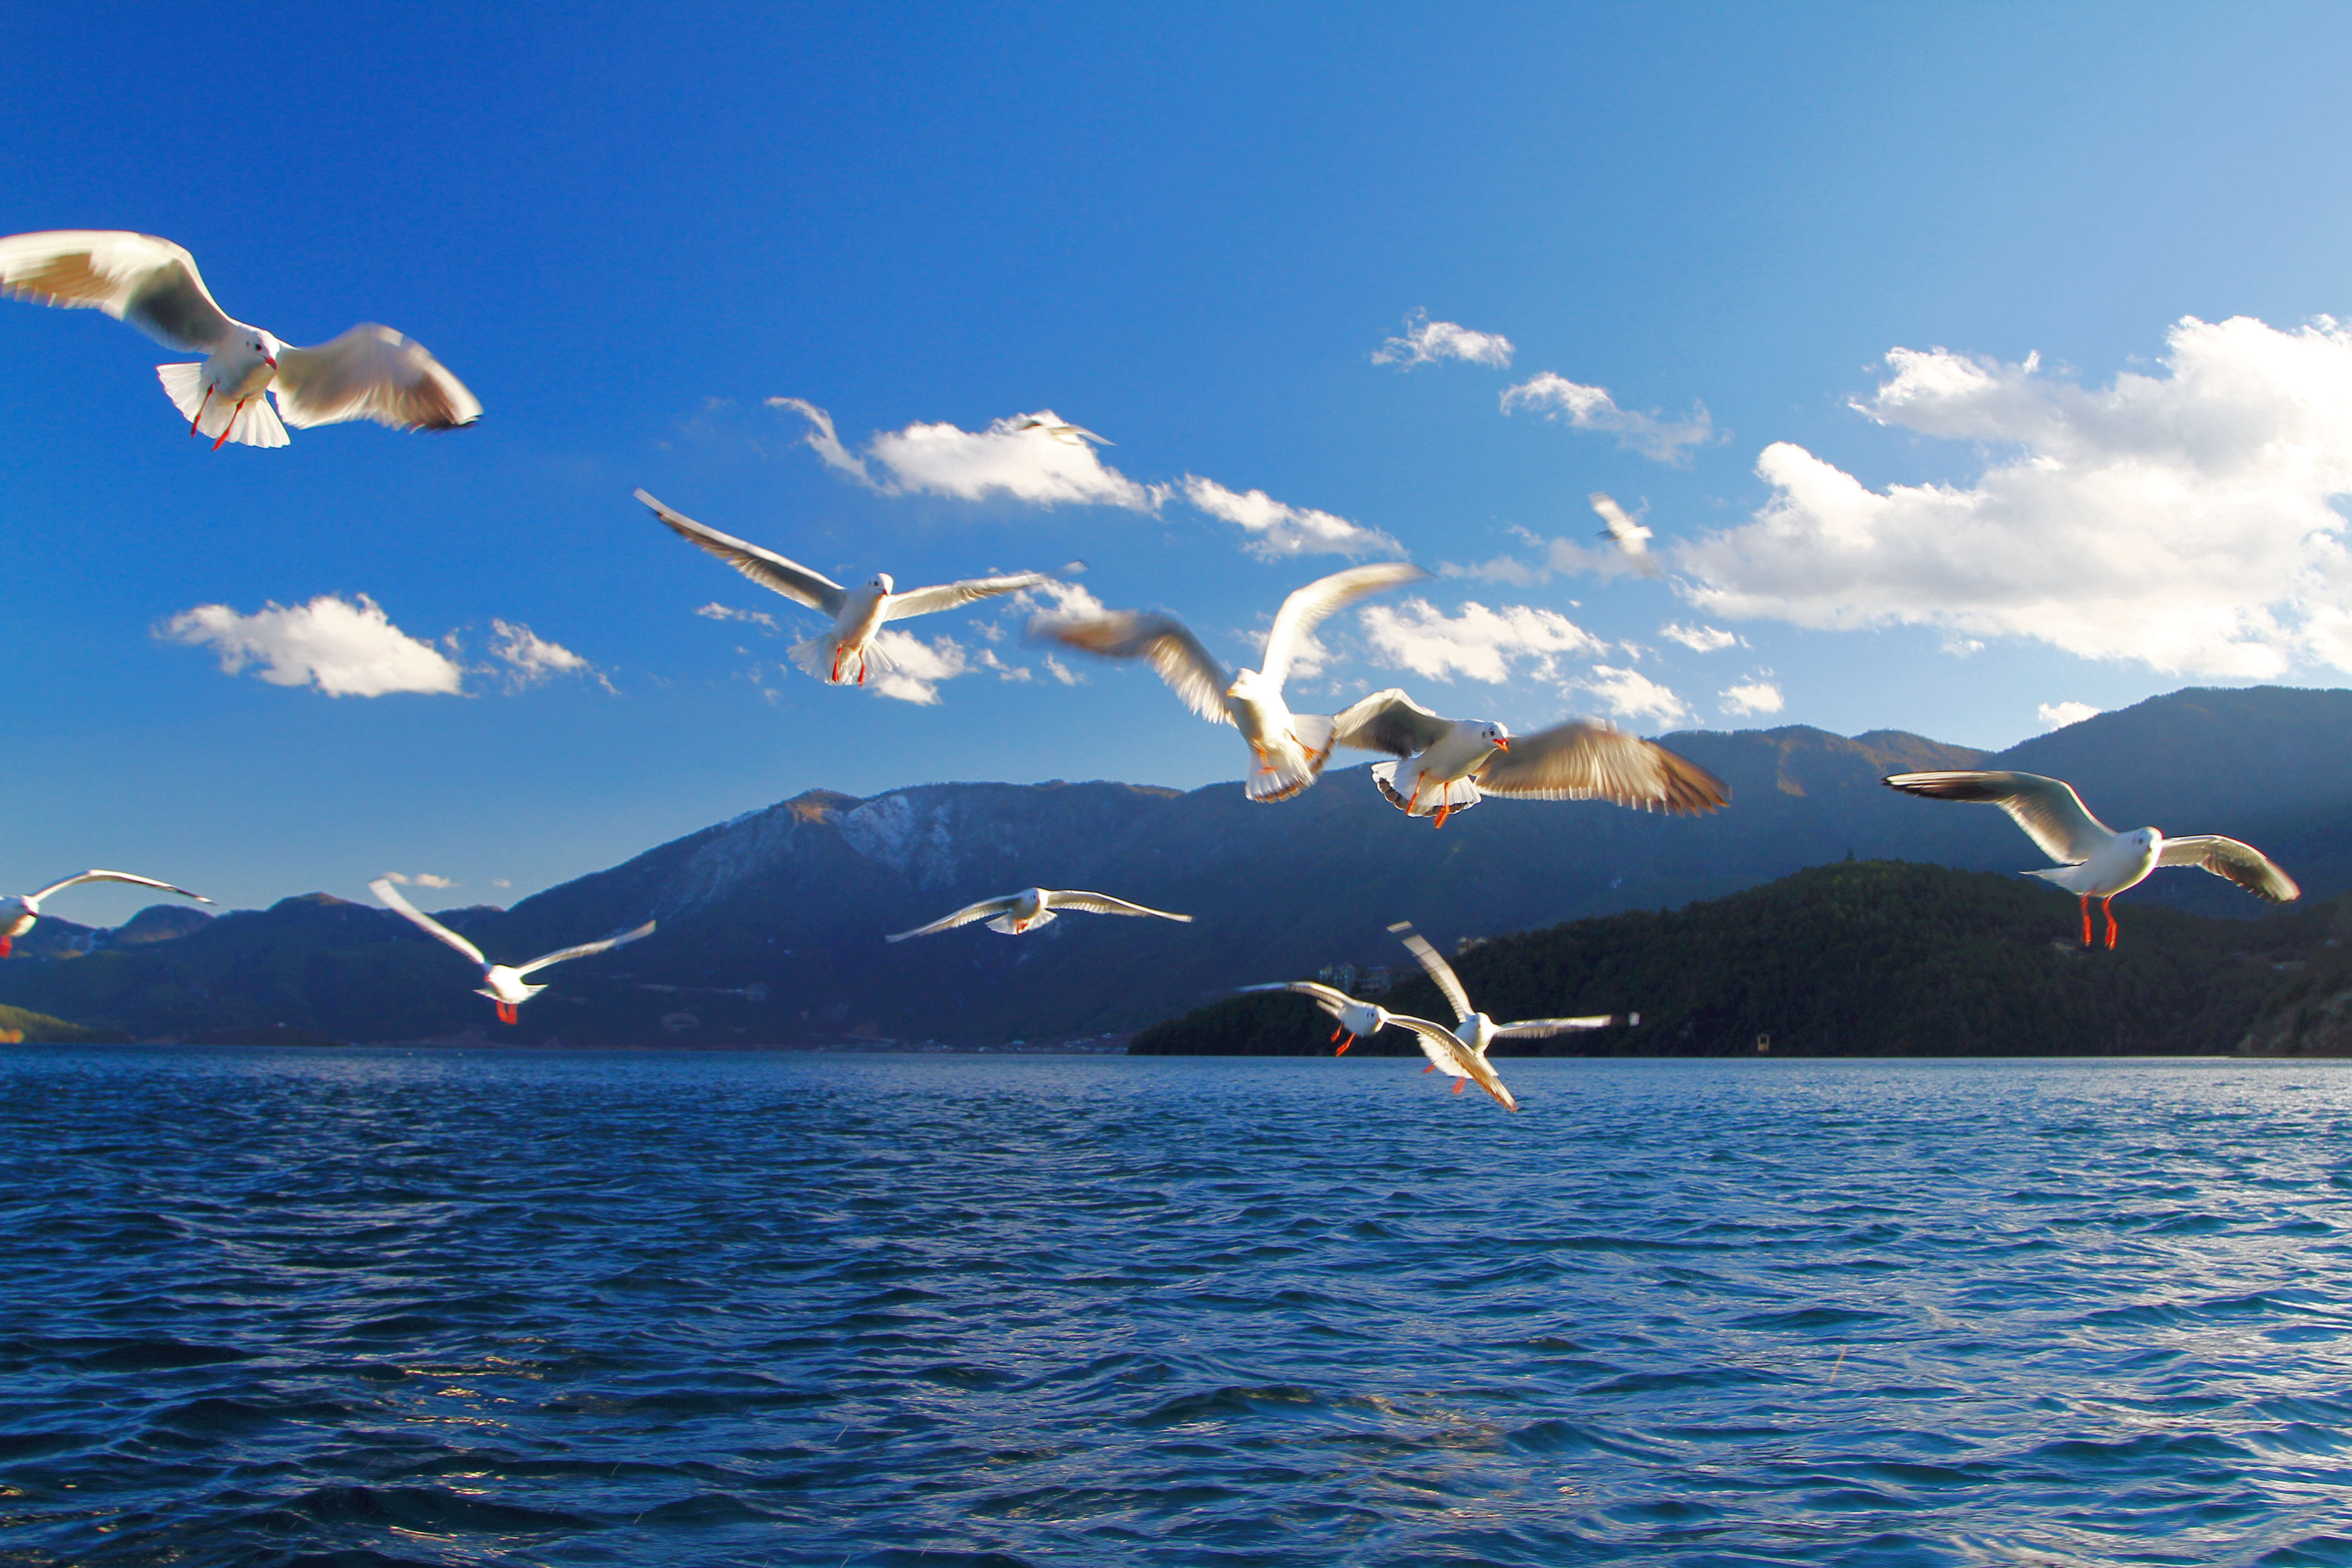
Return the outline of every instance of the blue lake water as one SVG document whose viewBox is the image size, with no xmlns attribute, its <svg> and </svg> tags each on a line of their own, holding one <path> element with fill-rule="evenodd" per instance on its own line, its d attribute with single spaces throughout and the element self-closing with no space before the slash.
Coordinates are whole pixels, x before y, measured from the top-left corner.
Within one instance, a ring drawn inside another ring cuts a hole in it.
<svg viewBox="0 0 2352 1568">
<path fill-rule="evenodd" d="M 0 1058 L 0 1564 L 1906 1563 L 2352 1564 L 2352 1064 L 1692 1061 L 1508 1063 L 1522 1115 L 1417 1074 L 1418 1061 L 24 1049 Z"/>
</svg>

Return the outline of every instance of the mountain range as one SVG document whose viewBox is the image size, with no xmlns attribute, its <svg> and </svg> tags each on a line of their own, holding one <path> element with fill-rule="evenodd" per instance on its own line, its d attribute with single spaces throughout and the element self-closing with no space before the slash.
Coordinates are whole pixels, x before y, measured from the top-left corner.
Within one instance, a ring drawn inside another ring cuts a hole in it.
<svg viewBox="0 0 2352 1568">
<path fill-rule="evenodd" d="M 1910 800 L 1879 784 L 1893 771 L 1994 766 L 2065 776 L 2110 825 L 2231 834 L 2272 853 L 2316 900 L 2352 889 L 2352 691 L 2264 688 L 2183 690 L 2032 739 L 1996 754 L 1889 730 L 1844 738 L 1804 726 L 1660 737 L 1732 786 L 1732 805 L 1711 817 L 1674 819 L 1594 804 L 1487 802 L 1433 830 L 1381 800 L 1362 766 L 1336 770 L 1293 802 L 1252 805 L 1230 782 L 1188 792 L 1118 783 L 923 784 L 863 799 L 814 790 L 688 836 L 502 910 L 480 906 L 443 914 L 496 957 L 513 962 L 654 918 L 661 928 L 643 943 L 562 968 L 502 1039 L 583 1043 L 781 1044 L 882 1038 L 976 1042 L 1135 1029 L 1246 982 L 1299 977 L 1332 963 L 1392 963 L 1389 922 L 1408 917 L 1442 945 L 1626 910 L 1678 909 L 1851 856 L 2010 873 L 2043 864 L 2038 852 L 1999 811 Z M 149 1039 L 274 1026 L 358 1039 L 442 1037 L 488 1022 L 467 963 L 383 910 L 316 894 L 223 916 L 173 940 L 135 944 L 110 937 L 81 956 L 28 954 L 0 964 L 0 1002 Z M 1031 885 L 1090 888 L 1197 917 L 1192 924 L 1073 915 L 1016 941 L 975 926 L 895 946 L 880 941 L 979 898 Z M 2162 903 L 2204 915 L 2261 916 L 2268 906 L 2202 873 L 2167 870 L 2127 896 L 2117 910 L 2128 941 L 2137 908 Z"/>
</svg>

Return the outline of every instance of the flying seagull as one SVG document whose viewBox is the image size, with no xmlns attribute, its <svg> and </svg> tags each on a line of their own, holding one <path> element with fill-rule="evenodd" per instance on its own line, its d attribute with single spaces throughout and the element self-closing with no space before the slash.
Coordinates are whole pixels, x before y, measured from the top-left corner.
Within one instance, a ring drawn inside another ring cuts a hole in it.
<svg viewBox="0 0 2352 1568">
<path fill-rule="evenodd" d="M 1045 410 L 1027 417 L 1013 428 L 1021 432 L 1035 431 L 1047 437 L 1071 446 L 1084 447 L 1089 443 L 1106 446 L 1116 444 L 1086 428 L 1063 421 L 1050 410 Z"/>
<path fill-rule="evenodd" d="M 1606 492 L 1594 491 L 1588 498 L 1594 510 L 1606 524 L 1600 537 L 1612 540 L 1637 574 L 1651 577 L 1661 575 L 1656 558 L 1649 553 L 1647 542 L 1654 535 L 1653 531 L 1634 520 Z"/>
<path fill-rule="evenodd" d="M 1431 1066 L 1424 1071 L 1441 1071 L 1456 1079 L 1453 1092 L 1460 1093 L 1466 1081 L 1475 1081 L 1507 1109 L 1517 1111 L 1517 1102 L 1487 1060 L 1487 1050 L 1496 1039 L 1536 1038 L 1639 1022 L 1639 1014 L 1528 1020 L 1497 1026 L 1487 1015 L 1474 1010 L 1457 976 L 1442 955 L 1415 931 L 1408 921 L 1389 926 L 1423 967 L 1457 1014 L 1458 1024 L 1452 1032 L 1422 1019 L 1391 1015 L 1392 1020 L 1415 1032 Z"/>
<path fill-rule="evenodd" d="M 398 428 L 446 430 L 472 424 L 483 411 L 472 394 L 420 344 L 388 327 L 365 322 L 312 349 L 289 346 L 269 332 L 227 317 L 208 292 L 189 251 L 163 238 L 124 231 L 52 231 L 0 237 L 0 293 L 60 307 L 99 309 L 170 347 L 208 354 L 204 363 L 163 364 L 157 371 L 166 394 L 190 422 L 190 436 L 213 435 L 215 450 L 228 440 L 267 448 L 288 445 L 284 426 L 303 427 L 363 418 Z"/>
<path fill-rule="evenodd" d="M 985 918 L 990 929 L 1007 935 L 1021 935 L 1055 920 L 1058 910 L 1069 910 L 1126 916 L 1150 916 L 1189 923 L 1193 916 L 1155 910 L 1094 891 L 1034 889 L 982 900 L 915 930 L 888 935 L 886 940 L 896 942 L 959 927 Z"/>
<path fill-rule="evenodd" d="M 2228 837 L 2206 835 L 2168 837 L 2151 826 L 2123 834 L 2109 829 L 2087 810 L 2071 785 L 2059 779 L 2025 773 L 1948 771 L 1911 773 L 1887 776 L 1882 782 L 1899 791 L 1929 798 L 1996 805 L 2005 811 L 2048 857 L 2066 864 L 2029 873 L 2078 894 L 2081 900 L 2084 946 L 2092 945 L 2091 899 L 2100 898 L 2105 919 L 2105 946 L 2113 950 L 2118 938 L 2111 899 L 2144 880 L 2158 867 L 2195 866 L 2224 878 L 2266 900 L 2282 902 L 2298 899 L 2301 890 L 2294 879 L 2254 847 Z"/>
<path fill-rule="evenodd" d="M 1242 994 L 1289 992 L 1310 997 L 1317 1006 L 1338 1022 L 1330 1040 L 1338 1043 L 1344 1033 L 1347 1041 L 1339 1045 L 1334 1056 L 1344 1055 L 1358 1038 L 1370 1037 L 1390 1025 L 1410 1026 L 1405 1016 L 1390 1013 L 1384 1007 L 1352 997 L 1339 989 L 1317 982 L 1302 981 L 1250 985 L 1238 988 Z"/>
<path fill-rule="evenodd" d="M 509 1025 L 519 1023 L 519 1005 L 548 987 L 525 984 L 526 976 L 553 964 L 598 953 L 647 936 L 656 928 L 651 920 L 638 928 L 594 942 L 551 952 L 519 966 L 489 963 L 476 944 L 415 908 L 388 879 L 371 881 L 369 889 L 388 907 L 481 967 L 484 984 L 476 993 L 494 1000 L 499 1022 Z"/>
<path fill-rule="evenodd" d="M 11 955 L 14 940 L 30 930 L 40 915 L 43 901 L 67 888 L 95 881 L 110 881 L 145 887 L 171 892 L 208 905 L 211 900 L 167 883 L 141 876 L 103 869 L 91 869 L 58 881 L 32 894 L 0 897 L 0 960 Z"/>
<path fill-rule="evenodd" d="M 789 655 L 808 673 L 830 684 L 865 683 L 869 668 L 887 670 L 891 663 L 874 639 L 883 623 L 947 610 L 992 596 L 1038 585 L 1050 580 L 1037 573 L 971 580 L 897 593 L 892 576 L 879 573 L 860 588 L 847 589 L 811 569 L 687 518 L 640 488 L 634 496 L 677 533 L 765 587 L 835 619 L 833 630 L 793 645 Z"/>
<path fill-rule="evenodd" d="M 1368 695 L 1334 718 L 1333 744 L 1383 752 L 1397 760 L 1374 764 L 1373 780 L 1386 798 L 1411 816 L 1431 816 L 1441 827 L 1452 812 L 1475 805 L 1486 794 L 1510 798 L 1565 800 L 1602 799 L 1615 805 L 1675 814 L 1710 813 L 1729 803 L 1730 790 L 1711 773 L 1651 741 L 1618 730 L 1602 721 L 1574 720 L 1517 739 L 1497 721 L 1445 719 L 1415 703 L 1399 688 Z"/>
<path fill-rule="evenodd" d="M 1236 726 L 1251 748 L 1255 765 L 1244 785 L 1248 798 L 1261 803 L 1289 799 L 1314 784 L 1332 749 L 1334 720 L 1326 715 L 1293 714 L 1281 695 L 1290 667 L 1317 626 L 1333 614 L 1368 595 L 1429 577 L 1429 573 L 1403 562 L 1354 567 L 1318 580 L 1289 595 L 1274 619 L 1259 669 L 1229 674 L 1186 626 L 1169 614 L 1126 612 L 1058 621 L 1040 617 L 1031 625 L 1032 637 L 1053 639 L 1108 658 L 1145 658 L 1186 706 L 1205 720 Z"/>
</svg>

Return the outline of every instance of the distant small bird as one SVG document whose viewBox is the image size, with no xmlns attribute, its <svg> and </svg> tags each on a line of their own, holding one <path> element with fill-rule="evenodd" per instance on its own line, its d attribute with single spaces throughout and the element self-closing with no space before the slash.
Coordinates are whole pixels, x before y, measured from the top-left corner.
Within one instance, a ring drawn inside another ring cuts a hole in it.
<svg viewBox="0 0 2352 1568">
<path fill-rule="evenodd" d="M 1339 1023 L 1329 1039 L 1339 1043 L 1343 1034 L 1349 1037 L 1339 1045 L 1334 1056 L 1342 1055 L 1360 1038 L 1370 1037 L 1390 1025 L 1406 1026 L 1406 1019 L 1377 1005 L 1354 998 L 1337 988 L 1316 982 L 1302 981 L 1250 985 L 1237 988 L 1243 994 L 1288 992 L 1309 996 L 1316 1005 Z"/>
<path fill-rule="evenodd" d="M 160 237 L 124 231 L 52 231 L 0 237 L 0 294 L 69 308 L 98 308 L 170 347 L 207 353 L 204 363 L 159 365 L 160 381 L 195 434 L 213 435 L 215 450 L 228 440 L 267 448 L 288 445 L 284 426 L 302 427 L 363 418 L 398 428 L 450 429 L 472 424 L 483 411 L 472 394 L 421 345 L 387 327 L 367 322 L 312 349 L 288 346 L 271 333 L 228 317 L 209 295 L 188 250 Z M 275 393 L 275 413 L 264 392 Z"/>
<path fill-rule="evenodd" d="M 1021 432 L 1034 431 L 1045 437 L 1071 446 L 1083 447 L 1089 443 L 1105 446 L 1116 444 L 1089 430 L 1063 421 L 1048 409 L 1027 418 L 1013 428 Z"/>
<path fill-rule="evenodd" d="M 1595 511 L 1607 524 L 1600 536 L 1613 541 L 1637 574 L 1651 577 L 1660 576 L 1660 568 L 1655 558 L 1649 553 L 1647 542 L 1654 535 L 1653 531 L 1634 520 L 1606 492 L 1594 491 L 1587 498 Z"/>
<path fill-rule="evenodd" d="M 992 596 L 1038 585 L 1051 580 L 1041 573 L 971 580 L 897 593 L 892 576 L 879 573 L 860 589 L 847 589 L 812 569 L 687 518 L 640 489 L 634 496 L 678 535 L 734 567 L 746 577 L 800 604 L 835 617 L 833 630 L 792 646 L 790 655 L 807 673 L 830 684 L 865 683 L 869 668 L 887 670 L 891 662 L 873 640 L 884 623 L 946 610 Z"/>
<path fill-rule="evenodd" d="M 1947 771 L 1899 773 L 1882 780 L 1889 788 L 1928 798 L 1996 805 L 2005 811 L 2047 856 L 2066 865 L 2028 873 L 2079 894 L 2084 947 L 2093 943 L 2090 900 L 2099 898 L 2105 916 L 2105 947 L 2114 949 L 2118 934 L 2111 899 L 2144 880 L 2159 866 L 2196 866 L 2228 879 L 2267 900 L 2290 902 L 2300 896 L 2299 885 L 2261 852 L 2242 842 L 2215 835 L 2168 837 L 2152 826 L 2118 834 L 2088 812 L 2071 785 L 2054 777 L 2011 772 Z"/>
<path fill-rule="evenodd" d="M 1127 916 L 1150 916 L 1189 923 L 1193 916 L 1163 911 L 1092 891 L 1032 889 L 972 903 L 941 919 L 911 931 L 888 935 L 885 940 L 895 942 L 945 931 L 986 919 L 990 929 L 1003 934 L 1020 935 L 1055 920 L 1059 910 Z"/>
<path fill-rule="evenodd" d="M 1431 816 L 1441 828 L 1452 812 L 1475 805 L 1486 793 L 1510 798 L 1566 800 L 1601 799 L 1618 805 L 1677 814 L 1710 813 L 1729 803 L 1730 789 L 1708 772 L 1656 743 L 1599 721 L 1575 720 L 1516 740 L 1500 722 L 1446 719 L 1413 702 L 1400 688 L 1367 695 L 1334 718 L 1333 745 L 1387 752 L 1401 760 L 1374 764 L 1372 778 L 1386 798 L 1411 816 Z"/>
<path fill-rule="evenodd" d="M 563 962 L 597 953 L 645 938 L 656 930 L 656 921 L 602 940 L 551 952 L 520 966 L 490 963 L 476 945 L 415 908 L 389 879 L 380 879 L 368 884 L 371 891 L 388 907 L 481 967 L 484 984 L 476 993 L 495 1001 L 499 1021 L 510 1026 L 519 1022 L 519 1005 L 548 987 L 524 984 L 527 975 Z"/>
<path fill-rule="evenodd" d="M 1126 612 L 1060 621 L 1041 617 L 1031 625 L 1032 637 L 1055 640 L 1105 658 L 1147 659 L 1186 706 L 1204 720 L 1236 726 L 1251 749 L 1255 765 L 1244 786 L 1249 800 L 1267 803 L 1289 799 L 1313 784 L 1331 752 L 1334 721 L 1329 716 L 1292 713 L 1281 693 L 1291 665 L 1317 626 L 1340 609 L 1370 594 L 1429 577 L 1429 573 L 1405 563 L 1385 563 L 1349 569 L 1324 577 L 1289 595 L 1276 616 L 1265 643 L 1261 670 L 1244 669 L 1231 677 L 1186 626 L 1169 614 Z"/>
<path fill-rule="evenodd" d="M 39 917 L 43 901 L 65 889 L 88 882 L 112 881 L 169 891 L 207 905 L 213 900 L 170 884 L 141 876 L 103 869 L 91 869 L 55 883 L 32 894 L 0 897 L 0 960 L 12 954 L 14 939 L 28 931 Z"/>
<path fill-rule="evenodd" d="M 1452 1032 L 1422 1019 L 1395 1016 L 1394 1020 L 1415 1033 L 1431 1065 L 1423 1070 L 1443 1072 L 1456 1079 L 1453 1092 L 1459 1094 L 1466 1081 L 1475 1081 L 1507 1109 L 1517 1111 L 1517 1102 L 1487 1060 L 1487 1050 L 1496 1040 L 1546 1037 L 1567 1032 L 1591 1030 L 1639 1022 L 1639 1014 L 1527 1020 L 1498 1026 L 1486 1015 L 1472 1008 L 1464 987 L 1447 962 L 1405 921 L 1388 928 L 1418 960 L 1457 1014 L 1458 1025 Z"/>
</svg>

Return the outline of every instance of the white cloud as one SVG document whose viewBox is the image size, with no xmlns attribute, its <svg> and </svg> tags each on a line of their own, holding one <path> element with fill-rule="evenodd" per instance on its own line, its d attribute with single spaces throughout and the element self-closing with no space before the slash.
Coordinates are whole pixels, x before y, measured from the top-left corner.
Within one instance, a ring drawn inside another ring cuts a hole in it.
<svg viewBox="0 0 2352 1568">
<path fill-rule="evenodd" d="M 1448 682 L 1456 674 L 1490 684 L 1507 681 L 1514 663 L 1526 661 L 1539 679 L 1559 679 L 1558 659 L 1564 655 L 1598 653 L 1608 646 L 1558 613 L 1520 605 L 1496 611 L 1475 602 L 1465 603 L 1458 616 L 1449 618 L 1425 600 L 1414 596 L 1394 605 L 1372 605 L 1360 617 L 1380 663 Z"/>
<path fill-rule="evenodd" d="M 1719 693 L 1722 711 L 1738 716 L 1780 713 L 1785 706 L 1783 695 L 1779 688 L 1769 680 L 1759 678 L 1734 685 Z"/>
<path fill-rule="evenodd" d="M 1736 635 L 1725 630 L 1709 626 L 1675 623 L 1662 626 L 1659 630 L 1660 636 L 1700 653 L 1717 651 L 1733 646 L 1740 641 Z M 1777 705 L 1771 710 L 1778 711 Z"/>
<path fill-rule="evenodd" d="M 951 637 L 942 635 L 928 644 L 908 632 L 886 628 L 876 633 L 871 642 L 891 667 L 869 678 L 869 685 L 879 696 L 929 706 L 938 703 L 938 683 L 966 674 L 975 666 Z"/>
<path fill-rule="evenodd" d="M 2089 389 L 2042 375 L 2037 358 L 2008 365 L 1935 351 L 1890 353 L 1891 378 L 1856 408 L 1882 424 L 2011 448 L 1965 487 L 1932 483 L 1875 490 L 1791 443 L 1765 447 L 1757 468 L 1775 493 L 1752 521 L 1681 548 L 1677 559 L 1697 580 L 1690 598 L 1717 616 L 1769 617 L 1828 630 L 1912 624 L 1939 626 L 1955 650 L 1989 637 L 2034 638 L 2085 658 L 2137 660 L 2168 673 L 2274 678 L 2299 661 L 2352 670 L 2352 575 L 2334 501 L 2352 492 L 2352 337 L 2329 320 L 2287 333 L 2244 317 L 2213 324 L 2185 318 L 2169 331 L 2162 374 L 2119 374 L 2108 387 Z"/>
<path fill-rule="evenodd" d="M 1486 581 L 1514 586 L 1528 586 L 1549 583 L 1555 574 L 1569 575 L 1590 573 L 1604 579 L 1620 575 L 1655 575 L 1654 557 L 1633 557 L 1613 544 L 1592 547 L 1561 536 L 1547 539 L 1528 529 L 1514 525 L 1507 531 L 1540 554 L 1533 563 L 1506 554 L 1477 563 L 1440 563 L 1438 575 Z"/>
<path fill-rule="evenodd" d="M 776 620 L 768 613 L 734 608 L 714 601 L 698 608 L 694 613 L 698 616 L 721 622 L 738 620 L 759 624 L 772 631 L 778 629 Z"/>
<path fill-rule="evenodd" d="M 491 886 L 500 889 L 509 889 L 512 885 L 510 880 L 507 879 L 492 879 Z"/>
<path fill-rule="evenodd" d="M 1430 321 L 1425 310 L 1417 309 L 1407 315 L 1405 336 L 1390 338 L 1371 356 L 1372 363 L 1397 364 L 1407 369 L 1419 364 L 1457 359 L 1498 369 L 1508 367 L 1515 346 L 1504 336 L 1470 330 L 1453 322 Z"/>
<path fill-rule="evenodd" d="M 1695 404 L 1692 415 L 1681 420 L 1620 408 L 1604 388 L 1575 383 L 1552 372 L 1546 372 L 1501 394 L 1501 409 L 1506 416 L 1520 408 L 1536 409 L 1575 428 L 1615 434 L 1621 447 L 1664 463 L 1688 465 L 1688 448 L 1708 444 L 1716 438 L 1710 416 L 1703 405 Z"/>
<path fill-rule="evenodd" d="M 426 873 L 409 875 L 394 872 L 385 873 L 384 879 L 395 884 L 413 886 L 433 889 L 450 889 L 459 885 L 446 877 Z"/>
<path fill-rule="evenodd" d="M 1326 511 L 1297 508 L 1274 500 L 1263 489 L 1236 493 L 1213 481 L 1188 474 L 1181 486 L 1187 500 L 1198 510 L 1243 528 L 1250 535 L 1243 547 L 1250 553 L 1267 559 L 1303 554 L 1336 554 L 1351 558 L 1376 553 L 1405 554 L 1403 547 L 1391 536 Z"/>
<path fill-rule="evenodd" d="M 1083 683 L 1083 677 L 1076 673 L 1055 656 L 1049 654 L 1044 657 L 1043 662 L 1049 672 L 1061 683 L 1066 686 L 1074 686 Z"/>
<path fill-rule="evenodd" d="M 829 413 L 798 398 L 771 397 L 767 405 L 797 413 L 813 426 L 803 440 L 834 469 L 884 494 L 926 492 L 969 500 L 1003 496 L 1046 506 L 1066 502 L 1114 505 L 1138 510 L 1156 510 L 1169 492 L 1167 487 L 1140 485 L 1104 464 L 1091 444 L 1057 439 L 1044 429 L 1066 423 L 1049 409 L 998 419 L 983 431 L 966 431 L 950 423 L 913 424 L 899 431 L 876 433 L 862 457 L 850 453 L 836 437 Z M 887 477 L 876 478 L 877 465 Z"/>
<path fill-rule="evenodd" d="M 461 695 L 463 672 L 457 662 L 438 649 L 399 630 L 373 601 L 362 594 L 355 603 L 328 594 L 299 606 L 282 607 L 272 602 L 247 616 L 224 605 L 204 605 L 184 612 L 158 629 L 157 635 L 191 646 L 209 646 L 218 653 L 223 671 L 234 675 L 257 663 L 263 681 L 282 686 L 314 686 L 330 696 L 373 697 L 398 692 Z"/>
<path fill-rule="evenodd" d="M 2054 730 L 2081 722 L 2100 713 L 2102 710 L 2078 701 L 2067 700 L 2053 704 L 2046 703 L 2039 705 L 2038 717 L 2045 730 Z"/>
<path fill-rule="evenodd" d="M 557 675 L 594 675 L 609 691 L 612 686 L 587 660 L 561 645 L 537 636 L 528 626 L 492 618 L 493 637 L 488 651 L 491 657 L 508 667 L 504 674 L 509 689 L 518 690 L 538 685 Z"/>
<path fill-rule="evenodd" d="M 1689 711 L 1685 702 L 1667 688 L 1630 668 L 1594 666 L 1589 678 L 1575 684 L 1577 688 L 1594 694 L 1612 713 L 1623 718 L 1652 718 L 1662 723 L 1687 718 Z"/>
</svg>

